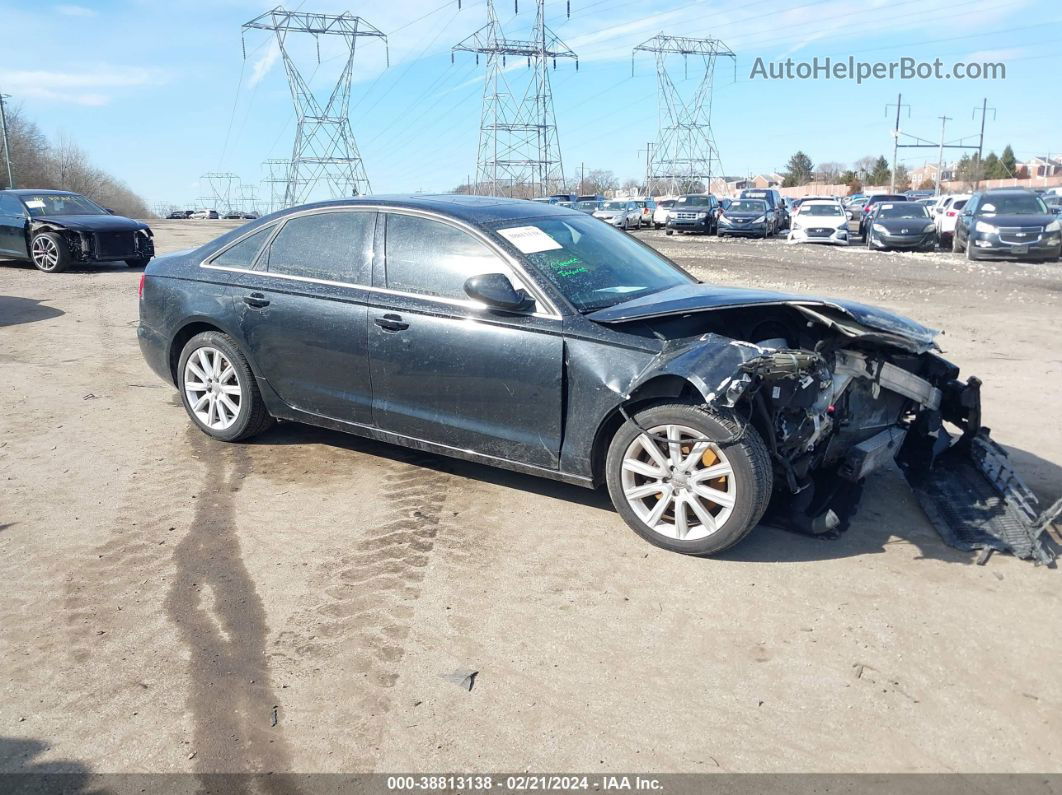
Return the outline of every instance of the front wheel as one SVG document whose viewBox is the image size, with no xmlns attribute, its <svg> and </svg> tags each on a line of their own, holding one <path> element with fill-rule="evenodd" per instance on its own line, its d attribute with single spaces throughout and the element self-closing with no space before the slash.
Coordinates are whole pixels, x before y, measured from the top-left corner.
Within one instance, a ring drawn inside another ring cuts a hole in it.
<svg viewBox="0 0 1062 795">
<path fill-rule="evenodd" d="M 667 229 L 665 233 L 667 236 L 671 236 L 674 234 L 674 230 L 672 229 Z"/>
<path fill-rule="evenodd" d="M 977 261 L 979 258 L 974 247 L 972 238 L 967 237 L 967 240 L 965 250 L 966 258 L 970 261 Z"/>
<path fill-rule="evenodd" d="M 951 238 L 951 249 L 952 253 L 962 253 L 963 250 L 956 233 L 952 233 Z"/>
<path fill-rule="evenodd" d="M 56 273 L 64 271 L 70 266 L 72 259 L 68 246 L 60 235 L 50 232 L 43 232 L 34 236 L 31 241 L 30 251 L 32 263 L 40 270 L 47 273 Z"/>
<path fill-rule="evenodd" d="M 192 421 L 205 433 L 218 440 L 232 442 L 249 438 L 268 428 L 273 421 L 266 408 L 249 365 L 232 338 L 219 332 L 205 332 L 193 337 L 185 346 L 178 362 L 178 385 L 183 403 Z"/>
<path fill-rule="evenodd" d="M 772 491 L 773 479 L 768 451 L 758 432 L 749 424 L 687 404 L 661 404 L 640 411 L 617 431 L 610 445 L 606 460 L 606 479 L 613 505 L 631 528 L 649 542 L 666 549 L 691 555 L 711 555 L 722 551 L 739 542 L 762 518 Z"/>
</svg>

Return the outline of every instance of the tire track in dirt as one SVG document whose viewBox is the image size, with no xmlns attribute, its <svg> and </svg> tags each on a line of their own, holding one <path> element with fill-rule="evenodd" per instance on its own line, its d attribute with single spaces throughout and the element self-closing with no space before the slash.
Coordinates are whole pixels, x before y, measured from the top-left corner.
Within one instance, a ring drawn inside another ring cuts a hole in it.
<svg viewBox="0 0 1062 795">
<path fill-rule="evenodd" d="M 379 496 L 386 501 L 386 522 L 360 528 L 351 551 L 322 566 L 327 584 L 321 591 L 322 601 L 297 613 L 290 623 L 294 628 L 280 633 L 274 643 L 273 659 L 295 676 L 309 667 L 339 660 L 345 676 L 354 683 L 355 703 L 349 707 L 356 725 L 349 727 L 349 736 L 358 738 L 357 747 L 343 763 L 347 769 L 367 770 L 373 767 L 386 715 L 391 709 L 390 689 L 396 684 L 422 583 L 433 558 L 439 535 L 448 526 L 444 509 L 448 490 L 454 481 L 446 461 L 432 455 L 410 450 L 394 451 L 394 460 L 380 482 Z"/>
<path fill-rule="evenodd" d="M 194 724 L 193 747 L 197 772 L 204 775 L 222 772 L 270 773 L 291 771 L 291 756 L 282 731 L 276 727 L 276 710 L 279 702 L 272 685 L 265 644 L 269 633 L 265 608 L 242 558 L 237 531 L 234 499 L 249 469 L 249 454 L 244 446 L 223 444 L 209 439 L 192 426 L 188 431 L 190 445 L 203 463 L 202 482 L 190 528 L 176 547 L 173 558 L 177 569 L 164 603 L 165 613 L 177 628 L 190 656 L 188 667 L 190 690 L 186 704 Z M 259 776 L 258 783 L 269 792 L 290 792 L 291 784 L 281 777 Z"/>
</svg>

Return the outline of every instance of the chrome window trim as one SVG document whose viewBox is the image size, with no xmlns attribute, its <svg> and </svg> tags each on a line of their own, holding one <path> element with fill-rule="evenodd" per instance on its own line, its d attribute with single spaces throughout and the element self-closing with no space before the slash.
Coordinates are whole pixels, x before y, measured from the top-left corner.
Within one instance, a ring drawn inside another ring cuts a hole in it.
<svg viewBox="0 0 1062 795">
<path fill-rule="evenodd" d="M 238 237 L 222 249 L 216 252 L 206 260 L 200 263 L 200 267 L 209 267 L 213 269 L 232 269 L 228 266 L 213 265 L 214 261 L 233 248 L 264 229 L 270 229 L 269 233 L 250 264 L 251 272 L 258 272 L 253 270 L 261 257 L 262 253 L 271 242 L 283 224 L 279 219 L 255 228 Z"/>
<path fill-rule="evenodd" d="M 278 220 L 276 227 L 260 250 L 251 268 L 237 268 L 213 264 L 213 259 L 261 229 L 250 231 L 207 259 L 200 261 L 199 268 L 257 275 L 294 281 L 365 290 L 370 292 L 424 300 L 467 309 L 485 310 L 489 308 L 484 304 L 469 300 L 460 300 L 373 286 L 276 273 L 255 269 L 264 252 L 289 219 L 310 215 L 332 212 L 348 212 L 369 211 L 377 213 L 385 212 L 418 216 L 443 222 L 470 234 L 482 242 L 511 268 L 515 274 L 521 277 L 525 287 L 535 298 L 536 302 L 548 308 L 548 312 L 536 311 L 525 316 L 562 320 L 562 316 L 554 304 L 534 283 L 523 266 L 481 231 L 465 223 L 442 214 L 420 209 L 367 204 L 354 206 L 323 207 L 297 212 Z M 370 255 L 370 273 L 375 261 L 375 250 Z"/>
</svg>

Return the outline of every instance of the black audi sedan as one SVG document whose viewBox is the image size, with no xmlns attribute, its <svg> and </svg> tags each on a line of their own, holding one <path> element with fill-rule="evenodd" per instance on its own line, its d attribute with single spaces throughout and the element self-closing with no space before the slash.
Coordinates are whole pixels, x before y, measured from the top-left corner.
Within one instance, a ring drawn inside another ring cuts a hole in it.
<svg viewBox="0 0 1062 795">
<path fill-rule="evenodd" d="M 0 191 L 0 257 L 32 262 L 39 270 L 49 273 L 61 272 L 76 263 L 124 262 L 131 267 L 144 267 L 154 255 L 153 233 L 149 226 L 139 221 L 119 216 L 82 195 L 65 191 L 17 189 Z"/>
<path fill-rule="evenodd" d="M 351 198 L 293 208 L 248 223 L 197 249 L 154 259 L 140 280 L 139 343 L 150 368 L 177 389 L 192 423 L 215 439 L 233 442 L 259 434 L 277 420 L 306 423 L 588 487 L 606 484 L 618 512 L 635 531 L 653 543 L 683 553 L 712 554 L 735 544 L 760 521 L 774 492 L 779 521 L 810 532 L 827 532 L 844 524 L 866 473 L 895 456 L 914 477 L 926 472 L 947 445 L 943 417 L 968 440 L 981 436 L 977 383 L 957 381 L 958 369 L 935 354 L 934 331 L 886 311 L 851 302 L 702 284 L 649 246 L 576 210 L 518 200 L 451 195 Z"/>
<path fill-rule="evenodd" d="M 952 252 L 965 252 L 968 259 L 1008 258 L 1035 261 L 1058 260 L 1062 255 L 1062 222 L 1045 204 L 1042 198 L 1031 191 L 1018 189 L 1002 189 L 975 193 L 968 201 L 957 219 L 952 241 Z"/>
<path fill-rule="evenodd" d="M 896 203 L 890 202 L 875 203 L 869 216 L 864 237 L 866 247 L 871 250 L 901 249 L 906 250 L 932 251 L 936 249 L 937 243 L 936 227 L 925 206 L 917 202 L 905 201 Z"/>
</svg>

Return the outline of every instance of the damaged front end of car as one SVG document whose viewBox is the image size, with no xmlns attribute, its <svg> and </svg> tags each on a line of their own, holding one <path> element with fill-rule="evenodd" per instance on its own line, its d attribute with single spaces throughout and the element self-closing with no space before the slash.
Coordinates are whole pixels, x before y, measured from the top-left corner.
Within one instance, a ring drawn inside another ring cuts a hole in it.
<svg viewBox="0 0 1062 795">
<path fill-rule="evenodd" d="M 933 340 L 936 332 L 882 310 L 823 299 L 773 298 L 765 294 L 739 305 L 683 306 L 682 311 L 638 317 L 638 321 L 672 326 L 663 332 L 708 330 L 694 340 L 672 338 L 636 383 L 661 372 L 684 373 L 702 394 L 709 409 L 728 412 L 756 429 L 767 444 L 774 465 L 776 490 L 766 521 L 808 534 L 831 535 L 845 530 L 859 503 L 866 476 L 894 459 L 945 543 L 966 551 L 981 550 L 980 563 L 996 550 L 1049 565 L 1055 556 L 1041 535 L 1062 510 L 1062 501 L 1039 514 L 1035 496 L 1013 469 L 1006 452 L 981 424 L 980 381 L 974 377 L 960 381 L 958 368 L 940 356 Z"/>
</svg>

